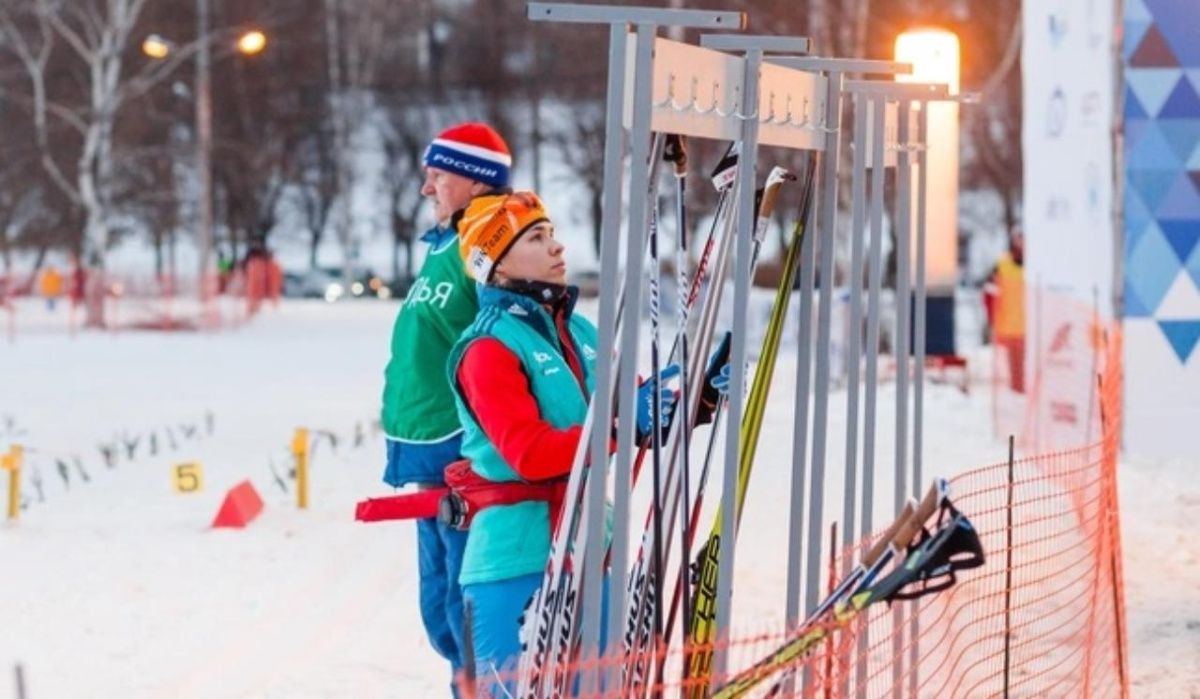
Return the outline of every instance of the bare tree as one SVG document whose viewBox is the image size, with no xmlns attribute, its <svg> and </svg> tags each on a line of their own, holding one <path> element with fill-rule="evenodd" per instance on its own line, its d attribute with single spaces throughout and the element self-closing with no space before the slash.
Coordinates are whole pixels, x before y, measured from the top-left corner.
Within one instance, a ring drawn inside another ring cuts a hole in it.
<svg viewBox="0 0 1200 699">
<path fill-rule="evenodd" d="M 194 49 L 177 51 L 170 59 L 156 63 L 147 62 L 133 74 L 125 74 L 125 60 L 131 36 L 147 0 L 11 0 L 0 7 L 0 31 L 6 47 L 17 56 L 30 83 L 30 92 L 20 98 L 28 107 L 35 126 L 43 166 L 66 198 L 84 211 L 83 248 L 92 267 L 102 272 L 113 224 L 115 178 L 114 129 L 121 108 L 154 85 L 189 56 Z M 60 126 L 67 128 L 78 142 L 74 159 L 59 159 L 50 144 Z M 90 285 L 85 323 L 90 326 L 104 325 L 101 284 Z M 74 73 L 78 82 L 58 81 L 68 87 L 51 94 L 51 66 Z M 60 50 L 66 53 L 60 60 L 55 53 Z"/>
</svg>

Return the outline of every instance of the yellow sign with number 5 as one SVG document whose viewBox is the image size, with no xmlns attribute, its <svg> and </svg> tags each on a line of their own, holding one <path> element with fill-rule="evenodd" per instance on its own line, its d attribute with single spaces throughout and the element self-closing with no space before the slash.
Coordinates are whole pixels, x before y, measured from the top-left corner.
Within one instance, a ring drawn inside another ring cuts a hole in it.
<svg viewBox="0 0 1200 699">
<path fill-rule="evenodd" d="M 187 462 L 174 465 L 173 470 L 173 484 L 175 492 L 183 494 L 199 492 L 203 489 L 203 468 L 199 462 Z"/>
</svg>

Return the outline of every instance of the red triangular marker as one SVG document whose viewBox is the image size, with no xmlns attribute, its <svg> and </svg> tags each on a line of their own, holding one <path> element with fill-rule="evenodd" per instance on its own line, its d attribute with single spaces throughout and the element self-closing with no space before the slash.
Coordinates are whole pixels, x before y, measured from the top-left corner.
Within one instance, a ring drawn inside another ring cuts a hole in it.
<svg viewBox="0 0 1200 699">
<path fill-rule="evenodd" d="M 246 480 L 232 488 L 227 494 L 212 524 L 213 528 L 222 527 L 242 528 L 256 517 L 263 510 L 263 502 L 250 481 Z"/>
</svg>

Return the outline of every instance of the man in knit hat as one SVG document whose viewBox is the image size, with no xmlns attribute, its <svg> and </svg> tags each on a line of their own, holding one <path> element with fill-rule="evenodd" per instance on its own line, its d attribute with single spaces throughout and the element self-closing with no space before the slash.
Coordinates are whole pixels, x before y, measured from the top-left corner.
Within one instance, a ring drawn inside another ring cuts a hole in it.
<svg viewBox="0 0 1200 699">
<path fill-rule="evenodd" d="M 477 195 L 508 188 L 512 159 L 506 143 L 494 129 L 482 123 L 463 123 L 444 130 L 427 148 L 423 160 L 426 177 L 420 193 L 432 201 L 437 224 L 420 238 L 428 245 L 427 256 L 396 318 L 391 344 L 391 357 L 385 371 L 381 421 L 387 443 L 387 463 L 383 480 L 396 488 L 414 483 L 418 488 L 443 487 L 445 466 L 460 458 L 462 430 L 445 370 L 448 352 L 479 311 L 475 283 L 464 271 L 452 219 Z M 421 612 L 426 631 L 435 650 L 449 661 L 457 674 L 463 663 L 463 610 L 461 589 L 458 580 L 467 535 L 433 519 L 418 520 L 418 539 Z"/>
</svg>

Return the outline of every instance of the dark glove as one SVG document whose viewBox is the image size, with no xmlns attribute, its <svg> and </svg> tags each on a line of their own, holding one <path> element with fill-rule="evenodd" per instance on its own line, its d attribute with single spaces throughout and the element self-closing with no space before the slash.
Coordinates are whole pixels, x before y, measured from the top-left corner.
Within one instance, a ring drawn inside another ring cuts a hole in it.
<svg viewBox="0 0 1200 699">
<path fill-rule="evenodd" d="M 731 332 L 725 332 L 717 348 L 711 356 L 701 389 L 700 404 L 696 424 L 698 425 L 710 423 L 720 401 L 727 396 L 729 388 L 730 372 L 730 351 Z"/>
</svg>

